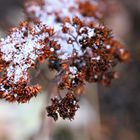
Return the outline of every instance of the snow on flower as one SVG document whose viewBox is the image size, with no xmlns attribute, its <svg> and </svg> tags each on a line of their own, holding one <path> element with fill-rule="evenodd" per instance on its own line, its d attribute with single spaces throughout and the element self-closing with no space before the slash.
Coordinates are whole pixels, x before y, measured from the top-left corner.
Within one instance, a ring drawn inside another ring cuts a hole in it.
<svg viewBox="0 0 140 140">
<path fill-rule="evenodd" d="M 28 86 L 29 91 L 32 88 L 31 92 L 35 92 L 39 90 L 39 86 L 34 86 L 34 90 L 33 90 L 32 86 L 29 86 L 28 85 L 29 81 L 30 83 L 29 69 L 34 67 L 37 60 L 40 56 L 48 57 L 51 56 L 53 48 L 49 48 L 47 44 L 46 39 L 50 37 L 51 39 L 52 29 L 50 29 L 46 26 L 41 24 L 36 24 L 29 25 L 28 22 L 22 22 L 19 28 L 13 28 L 11 29 L 9 34 L 5 39 L 1 39 L 0 44 L 0 48 L 1 60 L 2 64 L 1 67 L 3 67 L 5 73 L 4 74 L 0 81 L 0 89 L 5 97 L 7 97 L 11 95 L 13 100 L 18 100 L 17 96 L 18 92 L 22 92 L 22 93 L 24 97 L 24 94 L 29 94 L 30 96 L 30 92 L 26 93 L 27 91 L 25 91 Z M 19 87 L 25 88 L 25 90 L 23 89 L 18 89 L 17 85 L 19 85 Z M 49 53 L 45 54 L 45 52 L 46 51 Z"/>
</svg>

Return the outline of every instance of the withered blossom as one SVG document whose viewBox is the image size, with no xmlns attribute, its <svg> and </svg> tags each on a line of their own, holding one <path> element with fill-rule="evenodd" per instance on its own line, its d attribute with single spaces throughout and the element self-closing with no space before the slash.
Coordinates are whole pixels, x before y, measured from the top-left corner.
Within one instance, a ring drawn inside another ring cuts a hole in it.
<svg viewBox="0 0 140 140">
<path fill-rule="evenodd" d="M 104 0 L 91 1 L 89 0 L 61 0 L 55 1 L 47 0 L 31 1 L 33 0 L 25 2 L 25 9 L 27 17 L 32 21 L 36 22 L 37 21 L 50 26 L 54 28 L 55 32 L 54 39 L 60 49 L 57 52 L 56 50 L 57 58 L 58 59 L 49 61 L 49 68 L 54 69 L 59 73 L 55 76 L 58 78 L 58 82 L 57 82 L 59 90 L 67 90 L 68 94 L 72 92 L 75 97 L 80 96 L 83 92 L 85 82 L 96 82 L 100 83 L 105 86 L 109 85 L 112 79 L 114 79 L 118 77 L 116 72 L 113 71 L 113 68 L 120 62 L 126 61 L 128 59 L 129 55 L 125 48 L 122 44 L 115 40 L 110 29 L 105 26 L 101 24 L 100 19 L 104 18 L 109 9 L 108 5 L 109 5 L 108 1 Z M 52 113 L 56 115 L 51 115 L 49 110 L 49 115 L 56 119 L 54 116 L 59 116 L 54 113 Z"/>
<path fill-rule="evenodd" d="M 42 58 L 46 59 L 47 58 L 53 58 L 53 53 L 47 44 L 51 42 L 51 37 L 53 34 L 53 30 L 42 24 L 30 25 L 26 21 L 21 23 L 19 27 L 20 28 L 12 28 L 9 33 L 9 34 L 5 39 L 1 39 L 0 44 L 0 53 L 1 67 L 0 69 L 4 72 L 3 76 L 0 80 L 0 98 L 4 98 L 9 101 L 11 102 L 16 101 L 20 103 L 21 102 L 23 103 L 28 101 L 32 96 L 36 96 L 38 92 L 39 92 L 41 87 L 37 84 L 38 85 L 30 85 L 30 82 L 29 69 L 35 67 L 35 63 L 38 58 L 38 61 L 42 61 L 41 57 Z"/>
<path fill-rule="evenodd" d="M 109 2 L 108 2 L 105 0 L 55 0 L 57 1 L 51 0 L 26 0 L 25 5 L 25 11 L 29 19 L 34 21 L 38 21 L 50 26 L 53 26 L 56 30 L 59 28 L 59 24 L 57 23 L 61 23 L 66 17 L 72 18 L 76 16 L 77 16 L 83 21 L 95 21 L 103 18 L 106 14 L 109 8 Z"/>
<path fill-rule="evenodd" d="M 113 70 L 115 69 L 113 69 L 118 63 L 127 61 L 129 57 L 129 54 L 124 45 L 118 42 L 113 36 L 113 34 L 111 30 L 107 27 L 103 25 L 99 25 L 95 23 L 91 22 L 87 23 L 83 22 L 77 17 L 73 18 L 74 19 L 66 18 L 64 21 L 61 28 L 62 28 L 58 35 L 57 36 L 57 32 L 54 36 L 54 40 L 60 45 L 60 49 L 56 52 L 58 57 L 59 58 L 55 61 L 52 62 L 58 65 L 54 67 L 54 69 L 59 72 L 58 73 L 57 77 L 59 77 L 58 84 L 59 91 L 60 90 L 65 90 L 69 93 L 72 92 L 75 97 L 75 98 L 79 96 L 83 93 L 84 85 L 85 87 L 85 82 L 94 83 L 99 83 L 103 85 L 104 86 L 108 86 L 111 82 L 112 79 L 114 79 L 118 78 L 118 73 Z M 60 117 L 64 118 L 61 116 L 62 112 L 58 112 Z M 53 64 L 50 64 L 52 67 L 53 69 Z M 50 113 L 49 112 L 49 116 L 51 116 Z M 55 120 L 53 114 L 52 116 Z M 66 118 L 70 119 L 69 117 Z"/>
<path fill-rule="evenodd" d="M 53 118 L 56 121 L 59 117 L 70 120 L 74 119 L 75 114 L 79 107 L 78 103 L 78 99 L 83 93 L 86 82 L 93 83 L 98 83 L 107 86 L 110 84 L 112 79 L 118 78 L 118 73 L 114 71 L 114 67 L 121 62 L 125 62 L 129 59 L 129 54 L 125 46 L 115 39 L 111 29 L 110 29 L 99 21 L 103 18 L 107 10 L 107 0 L 59 0 L 55 1 L 51 0 L 29 0 L 25 2 L 25 11 L 29 22 L 22 22 L 19 28 L 13 28 L 8 36 L 0 41 L 0 71 L 4 71 L 4 75 L 0 80 L 0 97 L 12 102 L 16 101 L 23 103 L 28 101 L 31 97 L 35 96 L 39 93 L 41 86 L 39 85 L 30 85 L 29 69 L 36 67 L 36 61 L 43 63 L 47 58 L 49 70 L 55 70 L 56 74 L 54 78 L 57 83 L 58 97 L 52 98 L 52 105 L 47 107 L 48 116 Z M 62 97 L 61 91 L 66 94 Z"/>
<path fill-rule="evenodd" d="M 78 99 L 76 99 L 74 95 L 71 93 L 67 93 L 65 97 L 60 99 L 56 98 L 56 97 L 53 99 L 51 99 L 52 103 L 52 105 L 47 107 L 48 116 L 52 117 L 55 121 L 58 119 L 58 113 L 65 121 L 65 119 L 69 119 L 70 120 L 74 119 L 75 114 L 79 107 L 78 103 Z"/>
</svg>

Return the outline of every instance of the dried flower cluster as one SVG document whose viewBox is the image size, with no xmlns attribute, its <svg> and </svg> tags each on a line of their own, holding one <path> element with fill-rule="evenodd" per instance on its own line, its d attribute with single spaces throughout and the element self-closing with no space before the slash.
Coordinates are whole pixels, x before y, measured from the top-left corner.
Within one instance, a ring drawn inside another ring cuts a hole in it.
<svg viewBox="0 0 140 140">
<path fill-rule="evenodd" d="M 30 85 L 29 68 L 35 68 L 37 61 L 43 63 L 47 58 L 49 69 L 57 71 L 56 77 L 57 81 L 58 91 L 64 90 L 66 96 L 52 98 L 52 105 L 47 107 L 48 115 L 56 120 L 58 119 L 58 115 L 64 119 L 73 120 L 75 113 L 79 107 L 77 98 L 83 93 L 85 82 L 96 82 L 106 86 L 110 84 L 112 79 L 114 79 L 118 77 L 117 73 L 112 69 L 120 62 L 124 62 L 128 60 L 129 54 L 125 47 L 114 38 L 111 30 L 100 22 L 100 19 L 104 17 L 105 9 L 102 7 L 106 7 L 106 0 L 89 1 L 91 0 L 59 0 L 55 1 L 49 0 L 30 0 L 25 2 L 25 12 L 28 18 L 29 22 L 22 22 L 19 28 L 13 28 L 8 36 L 0 41 L 0 68 L 4 73 L 0 81 L 0 97 L 5 99 L 11 102 L 16 101 L 24 103 L 28 101 L 31 97 L 36 96 L 40 89 L 40 85 Z"/>
<path fill-rule="evenodd" d="M 67 118 L 71 120 L 74 119 L 75 113 L 78 109 L 79 108 L 78 101 L 72 93 L 67 93 L 65 97 L 61 99 L 56 98 L 52 99 L 51 98 L 52 104 L 52 105 L 47 107 L 48 116 L 53 117 L 55 121 L 58 119 L 58 113 L 63 119 L 67 119 Z"/>
<path fill-rule="evenodd" d="M 28 15 L 29 19 L 32 20 L 42 22 L 50 26 L 52 26 L 57 30 L 59 25 L 58 24 L 58 23 L 62 23 L 63 19 L 66 17 L 72 18 L 76 16 L 78 16 L 81 20 L 90 21 L 91 21 L 103 18 L 107 11 L 108 5 L 106 0 L 59 0 L 55 1 L 51 0 L 27 0 L 27 2 L 25 2 L 25 10 Z"/>
<path fill-rule="evenodd" d="M 124 62 L 128 60 L 129 55 L 124 46 L 113 38 L 111 30 L 104 26 L 98 25 L 94 23 L 89 23 L 87 24 L 83 22 L 77 17 L 76 17 L 71 20 L 68 18 L 66 18 L 61 30 L 57 36 L 55 40 L 60 46 L 60 50 L 56 51 L 58 58 L 56 61 L 50 61 L 50 65 L 52 69 L 54 69 L 58 71 L 58 73 L 57 77 L 59 77 L 58 84 L 58 88 L 61 90 L 65 90 L 69 93 L 71 93 L 72 92 L 75 97 L 77 97 L 83 93 L 83 88 L 85 84 L 86 80 L 88 82 L 96 82 L 100 83 L 104 86 L 106 86 L 110 84 L 112 79 L 114 79 L 118 78 L 118 77 L 117 73 L 113 71 L 113 67 L 114 67 L 120 62 Z M 50 117 L 50 112 L 49 115 Z"/>
<path fill-rule="evenodd" d="M 40 86 L 38 85 L 31 86 L 30 83 L 30 79 L 29 74 L 28 72 L 29 68 L 35 68 L 35 63 L 37 59 L 40 61 L 47 58 L 53 59 L 53 52 L 50 50 L 53 48 L 49 48 L 47 44 L 53 42 L 51 41 L 51 37 L 53 34 L 53 30 L 47 27 L 40 24 L 34 25 L 29 25 L 28 22 L 22 22 L 19 28 L 15 28 L 11 29 L 10 33 L 5 39 L 1 39 L 0 44 L 0 58 L 1 62 L 0 66 L 0 70 L 4 72 L 3 76 L 0 80 L 0 98 L 4 98 L 10 102 L 16 101 L 20 103 L 21 102 L 23 103 L 28 101 L 32 96 L 36 96 L 40 89 Z"/>
</svg>

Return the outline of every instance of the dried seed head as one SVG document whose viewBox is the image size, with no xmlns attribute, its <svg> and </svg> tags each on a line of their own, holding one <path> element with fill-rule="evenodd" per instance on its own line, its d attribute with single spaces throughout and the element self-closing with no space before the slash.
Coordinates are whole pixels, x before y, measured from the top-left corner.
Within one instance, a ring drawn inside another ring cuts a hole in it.
<svg viewBox="0 0 140 140">
<path fill-rule="evenodd" d="M 56 121 L 58 118 L 58 114 L 61 118 L 66 119 L 73 120 L 76 112 L 78 109 L 79 108 L 78 101 L 72 93 L 67 93 L 65 97 L 61 99 L 56 98 L 52 99 L 52 105 L 47 107 L 48 116 L 53 118 Z"/>
<path fill-rule="evenodd" d="M 0 71 L 4 72 L 3 76 L 0 80 L 0 98 L 3 98 L 10 102 L 16 101 L 20 103 L 24 103 L 31 99 L 32 97 L 37 95 L 41 88 L 39 85 L 30 85 L 30 77 L 28 72 L 30 68 L 36 68 L 36 61 L 43 63 L 47 59 L 49 63 L 49 68 L 55 70 L 57 74 L 55 76 L 57 83 L 58 91 L 63 90 L 67 93 L 63 98 L 52 98 L 52 105 L 47 107 L 48 116 L 52 117 L 56 121 L 59 115 L 61 118 L 71 120 L 74 118 L 75 114 L 79 107 L 77 98 L 83 94 L 84 87 L 86 82 L 97 83 L 101 83 L 104 87 L 110 84 L 112 79 L 118 78 L 118 74 L 114 73 L 114 68 L 118 63 L 127 61 L 129 58 L 129 54 L 125 47 L 112 36 L 112 31 L 107 27 L 101 24 L 100 20 L 106 14 L 108 2 L 104 0 L 59 0 L 55 1 L 51 0 L 36 0 L 38 1 L 29 0 L 25 2 L 25 9 L 28 19 L 30 19 L 31 23 L 26 22 L 22 22 L 18 28 L 12 28 L 8 36 L 0 41 Z"/>
<path fill-rule="evenodd" d="M 76 16 L 77 16 L 83 21 L 95 21 L 100 19 L 104 17 L 106 14 L 109 8 L 109 4 L 110 5 L 107 1 L 101 0 L 61 0 L 54 1 L 50 0 L 40 0 L 36 1 L 32 0 L 27 0 L 25 3 L 25 9 L 26 13 L 30 20 L 39 21 L 49 26 L 54 26 L 55 29 L 59 28 L 58 22 L 59 23 L 60 23 L 64 20 L 66 20 L 66 17 L 72 18 Z"/>
<path fill-rule="evenodd" d="M 29 73 L 28 72 L 30 68 L 34 67 L 35 63 L 37 59 L 41 62 L 42 62 L 47 58 L 53 57 L 53 53 L 48 45 L 51 40 L 51 39 L 46 42 L 46 38 L 51 38 L 52 34 L 52 29 L 51 29 L 44 25 L 40 24 L 34 25 L 35 24 L 30 25 L 25 21 L 26 22 L 21 22 L 19 28 L 12 28 L 10 31 L 8 36 L 0 41 L 1 65 L 0 69 L 4 71 L 4 74 L 0 81 L 0 86 L 1 98 L 4 98 L 9 101 L 27 102 L 32 96 L 36 96 L 40 89 L 40 86 L 36 85 L 35 86 L 31 86 L 29 85 L 30 79 Z"/>
</svg>

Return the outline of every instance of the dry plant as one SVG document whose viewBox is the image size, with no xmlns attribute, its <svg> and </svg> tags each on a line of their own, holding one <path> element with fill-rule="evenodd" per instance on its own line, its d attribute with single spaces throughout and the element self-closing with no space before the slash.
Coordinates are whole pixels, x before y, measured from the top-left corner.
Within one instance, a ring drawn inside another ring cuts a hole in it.
<svg viewBox="0 0 140 140">
<path fill-rule="evenodd" d="M 25 10 L 26 20 L 20 23 L 19 27 L 12 28 L 6 38 L 0 40 L 0 69 L 3 75 L 0 81 L 0 98 L 4 99 L 10 102 L 24 103 L 28 101 L 39 93 L 41 89 L 40 84 L 32 85 L 30 81 L 31 79 L 29 72 L 30 69 L 38 69 L 38 63 L 48 62 L 48 66 L 50 70 L 56 71 L 56 74 L 54 78 L 57 84 L 57 96 L 51 99 L 52 104 L 46 108 L 48 115 L 56 121 L 59 116 L 65 119 L 73 120 L 75 115 L 75 114 L 79 107 L 78 102 L 79 102 L 79 98 L 83 93 L 86 82 L 93 83 L 98 83 L 107 86 L 110 84 L 112 79 L 118 78 L 118 73 L 113 70 L 115 66 L 122 62 L 126 62 L 129 58 L 129 54 L 125 46 L 117 40 L 112 32 L 113 31 L 103 24 L 103 20 L 109 12 L 110 4 L 107 0 L 59 0 L 55 1 L 49 0 L 27 0 L 25 3 Z M 64 95 L 61 94 L 63 91 Z"/>
</svg>

